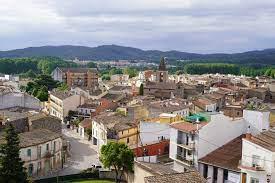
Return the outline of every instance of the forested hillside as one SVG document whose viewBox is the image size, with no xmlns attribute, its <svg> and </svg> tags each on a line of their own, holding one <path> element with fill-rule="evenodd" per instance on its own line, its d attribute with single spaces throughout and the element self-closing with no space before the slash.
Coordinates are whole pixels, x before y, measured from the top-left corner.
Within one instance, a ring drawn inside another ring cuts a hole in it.
<svg viewBox="0 0 275 183">
<path fill-rule="evenodd" d="M 140 49 L 115 45 L 106 45 L 95 47 L 73 46 L 68 45 L 66 46 L 52 46 L 32 47 L 7 51 L 0 51 L 0 58 L 10 58 L 33 57 L 43 57 L 48 56 L 55 57 L 59 57 L 63 59 L 73 59 L 77 57 L 82 60 L 117 60 L 121 59 L 132 60 L 142 60 L 153 61 L 158 62 L 161 56 L 168 57 L 170 61 L 181 60 L 200 62 L 224 63 L 247 64 L 275 65 L 275 49 L 268 49 L 257 51 L 253 51 L 241 53 L 227 54 L 203 54 L 191 53 L 176 51 L 168 51 L 148 50 L 148 51 Z"/>
</svg>

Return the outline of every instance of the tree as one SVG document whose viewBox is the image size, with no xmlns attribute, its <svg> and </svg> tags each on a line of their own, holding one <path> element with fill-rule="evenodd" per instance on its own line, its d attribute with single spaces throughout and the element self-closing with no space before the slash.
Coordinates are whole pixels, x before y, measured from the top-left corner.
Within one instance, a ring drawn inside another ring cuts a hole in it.
<svg viewBox="0 0 275 183">
<path fill-rule="evenodd" d="M 0 182 L 13 183 L 21 182 L 23 183 L 28 182 L 27 178 L 27 174 L 25 169 L 22 164 L 24 164 L 19 155 L 20 152 L 19 139 L 18 135 L 15 129 L 12 125 L 8 125 L 8 126 L 5 131 L 5 139 L 6 143 L 5 143 L 0 146 Z"/>
<path fill-rule="evenodd" d="M 62 84 L 61 82 L 57 88 L 57 90 L 62 91 L 68 91 L 69 88 L 67 84 L 62 82 Z"/>
<path fill-rule="evenodd" d="M 88 141 L 90 141 L 92 136 L 92 129 L 90 128 L 89 127 L 86 131 L 86 132 L 88 136 Z"/>
<path fill-rule="evenodd" d="M 123 74 L 129 75 L 130 78 L 137 76 L 137 70 L 133 68 L 131 68 L 127 67 L 123 69 Z"/>
<path fill-rule="evenodd" d="M 108 142 L 107 144 L 102 146 L 101 149 L 100 160 L 105 168 L 109 168 L 113 167 L 115 169 L 116 175 L 116 182 L 120 182 L 123 172 L 133 171 L 134 157 L 133 151 L 130 149 L 129 149 L 127 145 L 123 143 L 112 142 Z M 120 175 L 119 177 L 119 171 L 122 171 Z"/>
<path fill-rule="evenodd" d="M 93 62 L 89 62 L 87 65 L 88 68 L 97 68 L 97 64 Z"/>
<path fill-rule="evenodd" d="M 143 97 L 144 93 L 144 87 L 143 82 L 140 86 L 139 91 L 139 95 L 142 95 Z"/>
<path fill-rule="evenodd" d="M 44 101 L 48 101 L 48 91 L 46 87 L 44 86 L 43 86 L 39 88 L 37 92 L 36 96 L 39 100 L 43 102 Z"/>
</svg>

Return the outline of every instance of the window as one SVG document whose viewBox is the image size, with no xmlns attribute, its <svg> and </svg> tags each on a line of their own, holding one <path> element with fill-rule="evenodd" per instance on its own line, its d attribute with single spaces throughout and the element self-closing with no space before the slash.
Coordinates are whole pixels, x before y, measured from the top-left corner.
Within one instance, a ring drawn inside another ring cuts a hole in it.
<svg viewBox="0 0 275 183">
<path fill-rule="evenodd" d="M 37 154 L 38 158 L 41 158 L 41 146 L 38 146 L 38 150 L 36 151 L 38 151 Z"/>
<path fill-rule="evenodd" d="M 193 154 L 192 153 L 189 149 L 187 152 L 189 156 Z"/>
<path fill-rule="evenodd" d="M 28 169 L 28 173 L 31 177 L 32 176 L 33 170 L 33 164 L 29 164 Z"/>
<path fill-rule="evenodd" d="M 56 141 L 54 141 L 54 153 L 56 150 Z"/>
<path fill-rule="evenodd" d="M 31 149 L 28 149 L 27 152 L 27 156 L 30 157 L 31 157 Z"/>
<path fill-rule="evenodd" d="M 38 172 L 41 170 L 41 162 L 38 162 L 37 168 Z"/>
<path fill-rule="evenodd" d="M 218 169 L 219 168 L 215 167 L 213 169 L 213 179 L 215 183 L 217 180 L 218 173 Z"/>
<path fill-rule="evenodd" d="M 259 179 L 255 178 L 251 178 L 251 179 L 250 183 L 259 183 Z"/>
<path fill-rule="evenodd" d="M 203 177 L 206 178 L 208 177 L 208 165 L 204 164 L 203 169 Z"/>
<path fill-rule="evenodd" d="M 46 151 L 49 151 L 49 144 L 46 144 Z"/>
<path fill-rule="evenodd" d="M 127 144 L 130 142 L 128 137 L 127 140 Z"/>
<path fill-rule="evenodd" d="M 252 155 L 252 166 L 255 167 L 259 165 L 260 156 L 256 155 Z"/>
<path fill-rule="evenodd" d="M 191 136 L 191 140 L 194 141 L 195 135 L 193 133 Z"/>
<path fill-rule="evenodd" d="M 228 170 L 224 169 L 223 174 L 224 180 L 228 180 Z"/>
</svg>

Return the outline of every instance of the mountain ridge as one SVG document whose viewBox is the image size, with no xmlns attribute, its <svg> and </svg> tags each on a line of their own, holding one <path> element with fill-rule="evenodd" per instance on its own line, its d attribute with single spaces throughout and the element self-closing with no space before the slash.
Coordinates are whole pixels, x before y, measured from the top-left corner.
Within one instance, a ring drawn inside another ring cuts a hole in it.
<svg viewBox="0 0 275 183">
<path fill-rule="evenodd" d="M 5 51 L 0 51 L 0 58 L 34 57 L 50 56 L 59 57 L 65 59 L 71 59 L 78 58 L 82 60 L 139 60 L 158 61 L 160 57 L 164 56 L 174 60 L 215 60 L 224 62 L 235 63 L 249 62 L 249 59 L 252 63 L 269 64 L 275 64 L 275 48 L 270 48 L 262 50 L 255 50 L 237 53 L 219 53 L 203 54 L 186 52 L 174 50 L 167 51 L 153 50 L 145 50 L 137 48 L 125 46 L 113 45 L 103 45 L 95 47 L 82 46 L 72 45 L 63 45 L 57 46 L 45 45 L 47 46 L 34 47 L 30 47 L 24 48 Z"/>
</svg>

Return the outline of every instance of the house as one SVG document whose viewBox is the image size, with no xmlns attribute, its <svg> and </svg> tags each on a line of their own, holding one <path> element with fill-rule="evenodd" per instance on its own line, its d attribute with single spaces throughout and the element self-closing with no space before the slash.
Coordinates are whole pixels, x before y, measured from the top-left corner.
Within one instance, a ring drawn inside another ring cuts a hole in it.
<svg viewBox="0 0 275 183">
<path fill-rule="evenodd" d="M 243 117 L 243 111 L 244 107 L 239 105 L 229 105 L 227 106 L 223 109 L 223 113 L 224 115 L 229 117 L 232 118 L 238 118 Z"/>
<path fill-rule="evenodd" d="M 169 144 L 170 140 L 169 139 L 165 139 L 161 140 L 161 138 L 159 141 L 150 143 L 143 144 L 139 144 L 137 148 L 136 146 L 133 150 L 136 157 L 151 156 L 157 156 L 168 155 L 169 151 Z"/>
<path fill-rule="evenodd" d="M 172 165 L 170 164 L 152 163 L 139 161 L 135 161 L 134 164 L 134 178 L 133 183 L 145 183 L 145 177 L 149 177 L 153 176 L 170 174 L 177 173 L 179 173 L 178 172 L 172 169 Z"/>
<path fill-rule="evenodd" d="M 268 93 L 269 93 L 267 89 L 265 88 L 252 88 L 254 89 L 249 89 L 248 92 L 247 98 L 251 98 L 256 97 L 261 100 L 264 101 L 268 100 Z"/>
<path fill-rule="evenodd" d="M 70 89 L 72 90 L 71 91 L 76 94 L 79 95 L 83 96 L 84 98 L 94 100 L 98 100 L 108 93 L 108 91 L 106 90 L 102 90 L 98 88 L 94 88 L 82 87 L 74 87 Z"/>
<path fill-rule="evenodd" d="M 160 114 L 165 113 L 180 115 L 181 117 L 185 117 L 189 115 L 189 110 L 190 106 L 188 101 L 184 99 L 176 98 L 178 99 L 170 99 L 159 101 L 154 101 L 147 104 L 147 109 L 148 107 L 150 117 L 153 118 L 158 117 Z"/>
<path fill-rule="evenodd" d="M 70 92 L 52 91 L 49 96 L 50 106 L 50 115 L 54 116 L 64 121 L 64 118 L 69 115 L 68 114 L 69 111 L 75 111 L 80 104 L 81 106 L 84 102 L 84 98 L 82 96 L 78 95 L 76 95 Z"/>
<path fill-rule="evenodd" d="M 51 74 L 53 79 L 58 81 L 66 83 L 69 87 L 74 87 L 81 86 L 79 87 L 97 88 L 98 86 L 98 73 L 97 69 L 89 68 L 61 68 L 57 67 Z"/>
<path fill-rule="evenodd" d="M 99 150 L 101 146 L 107 144 L 108 140 L 111 141 L 115 141 L 124 143 L 128 145 L 129 146 L 137 144 L 138 138 L 138 130 L 137 126 L 132 119 L 126 116 L 113 112 L 104 112 L 92 118 L 92 128 L 93 130 L 92 135 L 92 139 L 93 145 L 97 145 Z"/>
<path fill-rule="evenodd" d="M 77 116 L 80 117 L 87 118 L 91 118 L 91 116 L 94 116 L 96 112 L 97 107 L 100 105 L 100 102 L 92 101 L 87 101 L 83 104 L 78 106 L 77 109 Z"/>
<path fill-rule="evenodd" d="M 115 75 L 111 75 L 110 81 L 115 82 L 120 85 L 127 85 L 129 80 L 129 75 L 125 74 L 113 74 Z"/>
<path fill-rule="evenodd" d="M 201 97 L 197 98 L 197 99 L 193 101 L 194 107 L 194 109 L 193 109 L 195 113 L 202 112 L 213 112 L 217 111 L 217 102 L 207 98 L 203 97 Z"/>
<path fill-rule="evenodd" d="M 177 173 L 165 175 L 155 176 L 145 177 L 145 183 L 205 183 L 207 182 L 198 172 L 194 171 L 187 171 L 189 172 Z"/>
<path fill-rule="evenodd" d="M 87 129 L 92 129 L 92 119 L 87 118 L 82 121 L 80 123 L 78 128 L 79 128 L 78 132 L 81 138 L 83 139 L 85 138 L 85 134 L 87 131 Z"/>
<path fill-rule="evenodd" d="M 213 93 L 202 95 L 205 97 L 216 102 L 217 106 L 216 110 L 218 111 L 224 108 L 225 106 L 225 95 L 219 94 L 221 93 L 214 92 Z"/>
<path fill-rule="evenodd" d="M 176 114 L 163 113 L 159 115 L 159 123 L 163 123 L 168 124 L 179 121 L 181 120 L 181 116 L 177 114 Z"/>
<path fill-rule="evenodd" d="M 221 183 L 226 182 L 235 183 L 239 183 L 241 178 L 241 171 L 238 167 L 241 159 L 242 153 L 242 141 L 243 135 L 241 135 L 222 146 L 200 159 L 199 160 L 199 170 L 200 174 L 210 182 L 214 182 Z"/>
<path fill-rule="evenodd" d="M 61 134 L 50 131 L 46 129 L 39 129 L 19 134 L 20 144 L 20 157 L 24 162 L 24 167 L 26 167 L 28 174 L 33 177 L 45 176 L 49 174 L 54 170 L 61 168 L 62 162 L 62 143 Z"/>
<path fill-rule="evenodd" d="M 28 94 L 23 92 L 19 92 L 3 90 L 0 89 L 0 110 L 3 109 L 7 109 L 17 107 L 27 108 L 35 110 L 40 110 L 41 108 L 40 100 Z"/>
<path fill-rule="evenodd" d="M 164 140 L 170 139 L 170 128 L 169 123 L 161 123 L 159 122 L 159 118 L 155 118 L 157 119 L 153 119 L 141 120 L 139 123 L 139 145 L 153 144 L 161 141 Z"/>
<path fill-rule="evenodd" d="M 132 87 L 130 86 L 126 86 L 116 85 L 109 89 L 108 93 L 113 94 L 124 94 L 131 95 L 133 94 L 132 89 Z"/>
<path fill-rule="evenodd" d="M 242 141 L 242 156 L 241 161 L 239 165 L 242 174 L 241 177 L 241 182 L 246 183 L 264 183 L 269 182 L 271 183 L 275 181 L 275 165 L 274 167 L 275 161 L 275 130 L 274 128 L 264 131 L 258 135 L 252 136 L 249 131 L 247 135 Z"/>
<path fill-rule="evenodd" d="M 220 147 L 241 135 L 244 134 L 249 126 L 252 134 L 258 134 L 264 131 L 269 129 L 269 112 L 263 111 L 243 110 L 243 118 L 237 118 L 233 119 L 221 113 L 205 113 L 207 120 L 200 121 L 199 119 L 195 122 L 188 122 L 188 121 L 173 123 L 170 125 L 171 129 L 170 134 L 170 158 L 174 160 L 174 166 L 175 170 L 198 169 L 198 160 L 203 157 Z"/>
</svg>

